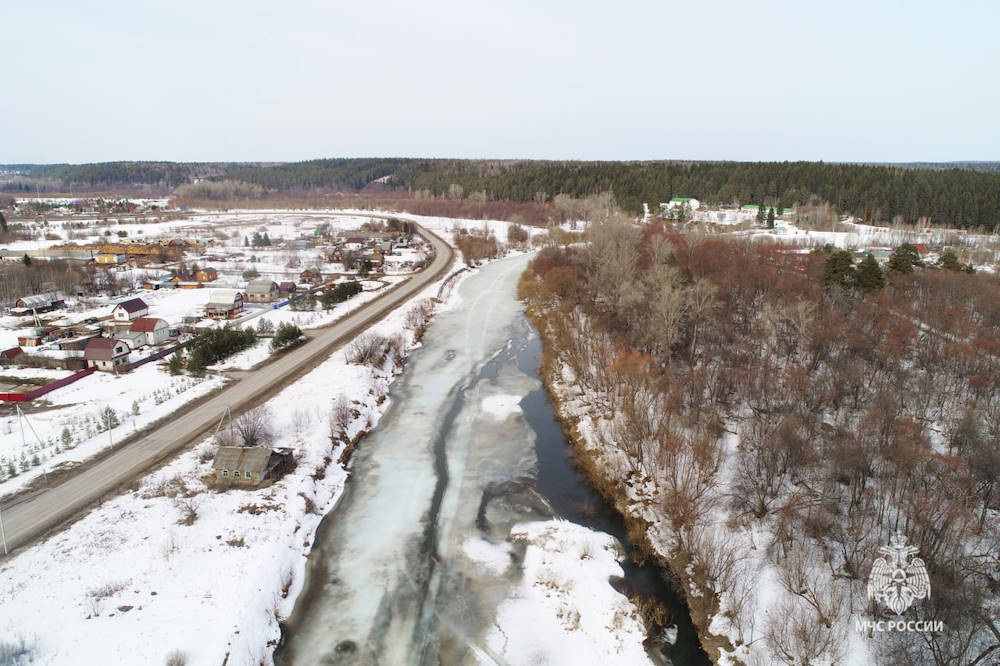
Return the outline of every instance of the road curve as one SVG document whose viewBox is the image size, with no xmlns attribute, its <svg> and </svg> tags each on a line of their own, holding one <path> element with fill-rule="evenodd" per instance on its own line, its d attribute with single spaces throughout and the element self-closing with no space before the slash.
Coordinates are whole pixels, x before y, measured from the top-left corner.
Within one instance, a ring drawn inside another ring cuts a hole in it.
<svg viewBox="0 0 1000 666">
<path fill-rule="evenodd" d="M 228 405 L 234 413 L 268 399 L 285 382 L 309 369 L 322 357 L 328 356 L 335 348 L 349 341 L 444 274 L 454 259 L 454 251 L 437 236 L 418 226 L 418 232 L 429 241 L 435 250 L 434 261 L 416 276 L 359 309 L 336 324 L 310 332 L 309 341 L 257 370 L 248 372 L 211 397 L 199 403 L 135 441 L 124 446 L 106 457 L 84 467 L 65 481 L 3 511 L 2 520 L 8 548 L 12 550 L 68 520 L 188 444 L 203 436 L 216 426 Z"/>
</svg>

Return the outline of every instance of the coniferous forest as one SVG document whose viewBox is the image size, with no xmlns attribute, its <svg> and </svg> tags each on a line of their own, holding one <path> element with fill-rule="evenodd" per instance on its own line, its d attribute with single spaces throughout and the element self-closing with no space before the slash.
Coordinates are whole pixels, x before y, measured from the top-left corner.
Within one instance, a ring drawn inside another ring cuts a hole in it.
<svg viewBox="0 0 1000 666">
<path fill-rule="evenodd" d="M 0 189 L 13 193 L 76 192 L 131 188 L 167 194 L 196 180 L 253 185 L 253 189 L 221 188 L 220 192 L 251 191 L 256 198 L 287 193 L 336 192 L 351 194 L 373 191 L 408 197 L 547 203 L 559 195 L 582 197 L 610 191 L 620 208 L 637 215 L 645 202 L 652 207 L 675 196 L 691 196 L 711 204 L 764 204 L 778 207 L 827 202 L 841 212 L 875 223 L 901 219 L 907 222 L 966 228 L 995 228 L 1000 222 L 1000 174 L 993 163 L 962 164 L 962 168 L 943 165 L 872 165 L 812 162 L 600 162 L 367 158 L 363 159 L 325 159 L 283 164 L 225 163 L 120 162 L 78 165 L 11 165 L 0 168 Z"/>
</svg>

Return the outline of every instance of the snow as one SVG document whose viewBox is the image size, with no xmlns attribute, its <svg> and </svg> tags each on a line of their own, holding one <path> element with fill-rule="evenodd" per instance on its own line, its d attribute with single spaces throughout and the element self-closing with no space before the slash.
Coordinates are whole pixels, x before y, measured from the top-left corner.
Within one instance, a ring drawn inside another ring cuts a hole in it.
<svg viewBox="0 0 1000 666">
<path fill-rule="evenodd" d="M 509 544 L 493 544 L 480 537 L 471 537 L 462 544 L 461 550 L 464 555 L 481 566 L 490 573 L 499 576 L 507 572 L 511 565 L 511 550 Z"/>
<path fill-rule="evenodd" d="M 496 626 L 487 637 L 489 647 L 512 664 L 652 664 L 641 645 L 646 635 L 635 607 L 608 583 L 609 577 L 623 577 L 620 546 L 611 536 L 561 520 L 517 524 L 511 533 L 513 539 L 524 542 L 527 546 L 523 563 L 523 579 L 516 596 L 502 603 L 497 611 Z"/>
<path fill-rule="evenodd" d="M 519 404 L 521 397 L 514 395 L 492 395 L 483 399 L 481 403 L 481 408 L 483 412 L 490 414 L 498 420 L 503 420 L 521 412 Z"/>
<path fill-rule="evenodd" d="M 18 416 L 12 415 L 0 420 L 0 466 L 6 473 L 8 461 L 19 467 L 19 474 L 0 483 L 0 498 L 23 488 L 34 479 L 61 464 L 79 462 L 91 457 L 124 438 L 220 387 L 226 381 L 218 376 L 194 377 L 172 377 L 155 363 L 148 363 L 120 376 L 100 371 L 49 393 L 25 408 L 26 416 L 23 441 Z M 102 410 L 113 409 L 121 423 L 111 430 L 111 438 L 103 428 Z M 22 458 L 28 461 L 37 454 L 41 464 L 20 470 Z M 44 372 L 17 369 L 18 376 L 45 376 Z M 64 430 L 69 432 L 69 440 L 63 441 Z M 133 413 L 134 406 L 139 408 L 138 414 Z"/>
<path fill-rule="evenodd" d="M 34 646 L 34 664 L 163 663 L 169 653 L 181 649 L 189 664 L 218 664 L 227 659 L 230 666 L 267 662 L 279 632 L 277 618 L 289 614 L 302 585 L 305 563 L 319 519 L 335 505 L 348 474 L 335 463 L 342 446 L 330 444 L 329 412 L 334 400 L 345 395 L 359 413 L 348 428 L 351 436 L 377 421 L 390 402 L 383 399 L 397 370 L 391 361 L 377 369 L 347 364 L 343 349 L 267 402 L 277 436 L 273 444 L 296 450 L 297 468 L 269 487 L 218 491 L 209 486 L 212 448 L 208 439 L 142 480 L 137 489 L 112 498 L 68 528 L 11 557 L 0 565 L 0 636 L 25 639 Z M 372 329 L 384 335 L 404 333 L 412 343 L 412 332 L 404 328 L 408 305 L 394 311 Z M 196 509 L 197 517 L 191 525 L 178 523 L 189 501 Z M 435 295 L 439 284 L 433 284 L 412 299 L 410 303 Z M 139 371 L 113 381 L 142 384 Z"/>
</svg>

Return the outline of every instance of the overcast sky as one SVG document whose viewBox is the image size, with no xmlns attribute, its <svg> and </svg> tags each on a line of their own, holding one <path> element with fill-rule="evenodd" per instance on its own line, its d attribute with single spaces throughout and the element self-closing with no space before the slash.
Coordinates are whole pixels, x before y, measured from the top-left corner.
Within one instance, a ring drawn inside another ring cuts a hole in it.
<svg viewBox="0 0 1000 666">
<path fill-rule="evenodd" d="M 339 156 L 407 156 L 602 159 L 682 159 L 888 161 L 1000 160 L 1000 2 L 959 0 L 955 3 L 875 0 L 830 2 L 621 0 L 504 0 L 339 1 L 95 0 L 5 2 L 0 14 L 5 67 L 0 102 L 0 163 L 88 162 L 126 159 L 194 161 L 293 160 Z"/>
</svg>

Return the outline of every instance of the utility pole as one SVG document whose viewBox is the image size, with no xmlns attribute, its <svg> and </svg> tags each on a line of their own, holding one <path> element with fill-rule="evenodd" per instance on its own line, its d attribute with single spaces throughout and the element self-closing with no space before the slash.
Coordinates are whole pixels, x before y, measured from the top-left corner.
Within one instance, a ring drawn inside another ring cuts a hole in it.
<svg viewBox="0 0 1000 666">
<path fill-rule="evenodd" d="M 22 437 L 22 444 L 23 450 L 26 450 L 26 440 L 24 432 L 24 423 L 27 423 L 29 428 L 34 435 L 40 447 L 44 448 L 44 444 L 18 404 L 14 406 L 18 415 L 20 429 Z M 40 461 L 40 465 L 42 469 L 43 482 L 46 488 L 48 488 L 47 477 L 47 473 L 44 464 Z"/>
<path fill-rule="evenodd" d="M 8 549 L 3 526 L 2 513 L 0 511 L 0 539 L 2 542 L 5 557 L 8 554 Z"/>
</svg>

